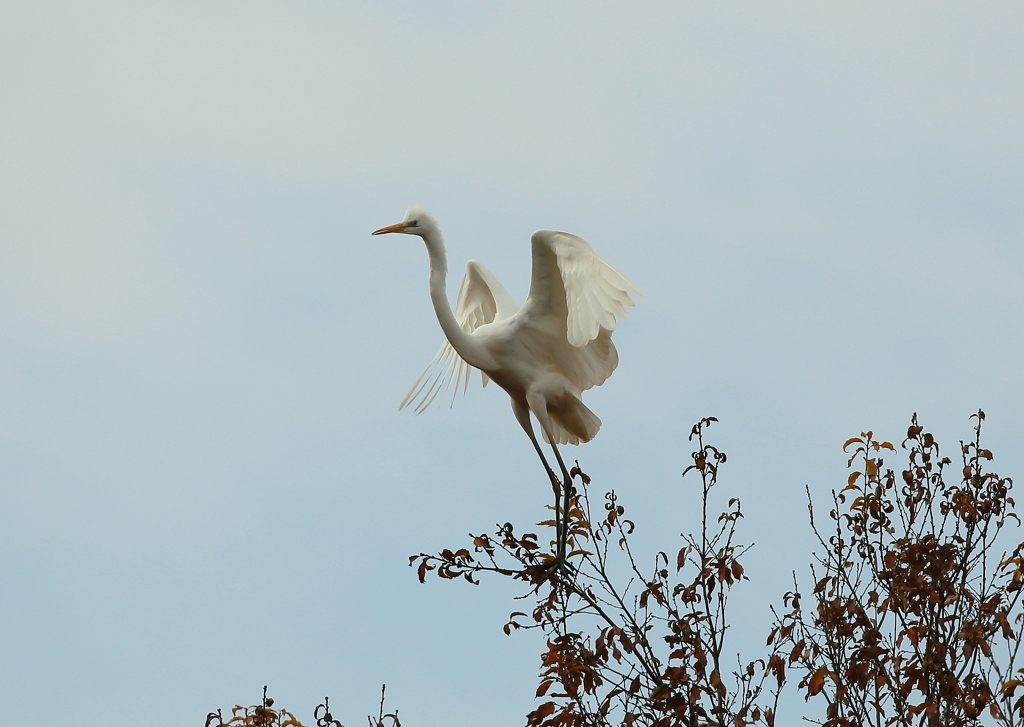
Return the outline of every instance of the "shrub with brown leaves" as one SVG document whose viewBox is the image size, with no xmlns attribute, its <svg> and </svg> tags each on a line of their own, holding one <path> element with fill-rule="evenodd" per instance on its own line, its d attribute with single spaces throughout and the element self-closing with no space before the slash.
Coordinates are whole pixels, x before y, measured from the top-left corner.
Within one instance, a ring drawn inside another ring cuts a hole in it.
<svg viewBox="0 0 1024 727">
<path fill-rule="evenodd" d="M 444 579 L 463 579 L 477 584 L 479 574 L 489 572 L 526 583 L 535 602 L 532 612 L 513 612 L 504 631 L 528 628 L 542 629 L 546 637 L 537 696 L 546 700 L 527 716 L 528 727 L 579 727 L 618 724 L 666 727 L 706 725 L 738 726 L 761 722 L 772 725 L 783 665 L 781 657 L 762 659 L 743 665 L 726 651 L 727 605 L 732 588 L 746 579 L 740 559 L 748 547 L 735 542 L 736 526 L 742 515 L 738 499 L 730 499 L 725 513 L 709 520 L 709 496 L 727 455 L 704 441 L 704 431 L 717 419 L 705 418 L 692 428 L 691 439 L 697 445 L 686 473 L 701 478 L 702 525 L 700 535 L 686 538 L 673 557 L 659 551 L 649 571 L 640 567 L 628 540 L 635 527 L 614 491 L 608 493 L 596 508 L 589 493 L 590 478 L 576 466 L 571 473 L 580 490 L 572 492 L 567 514 L 569 551 L 565 563 L 557 563 L 552 549 L 544 549 L 534 533 L 518 534 L 510 522 L 498 527 L 495 535 L 472 535 L 472 546 L 434 555 L 420 554 L 409 559 L 422 581 L 430 572 Z M 769 677 L 775 676 L 769 707 L 758 706 Z M 553 528 L 560 517 L 539 524 Z"/>
<path fill-rule="evenodd" d="M 851 473 L 843 490 L 833 493 L 832 532 L 827 538 L 810 519 L 823 550 L 814 567 L 813 611 L 801 611 L 799 593 L 787 593 L 786 602 L 793 609 L 780 618 L 769 639 L 789 652 L 788 662 L 803 674 L 799 684 L 807 699 L 824 700 L 826 727 L 909 725 L 955 727 L 986 724 L 1017 725 L 1024 723 L 1024 695 L 1015 695 L 1023 684 L 1018 663 L 1022 626 L 1021 584 L 1024 573 L 1023 543 L 1002 552 L 1005 525 L 1018 521 L 1010 494 L 1012 480 L 985 469 L 993 454 L 980 444 L 984 412 L 977 412 L 974 440 L 960 443 L 960 468 L 953 470 L 951 458 L 942 456 L 935 438 L 921 427 L 915 415 L 903 443 L 908 465 L 898 474 L 884 466 L 882 453 L 897 451 L 891 443 L 877 440 L 870 431 L 846 442 Z"/>
</svg>

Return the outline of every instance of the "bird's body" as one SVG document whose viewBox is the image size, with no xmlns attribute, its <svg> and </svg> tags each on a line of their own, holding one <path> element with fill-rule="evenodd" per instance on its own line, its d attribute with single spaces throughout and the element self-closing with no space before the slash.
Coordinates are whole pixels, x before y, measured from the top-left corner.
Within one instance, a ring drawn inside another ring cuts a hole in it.
<svg viewBox="0 0 1024 727">
<path fill-rule="evenodd" d="M 447 266 L 443 240 L 436 223 L 425 209 L 413 206 L 402 223 L 377 231 L 416 234 L 423 237 L 431 262 L 430 289 L 434 307 L 447 339 L 433 365 L 426 370 L 401 404 L 422 410 L 444 392 L 466 388 L 472 366 L 483 372 L 485 384 L 491 379 L 509 394 L 518 413 L 525 407 L 537 417 L 546 440 L 555 444 L 587 442 L 595 436 L 602 422 L 582 403 L 582 392 L 604 382 L 618 365 L 618 354 L 610 339 L 617 319 L 628 317 L 623 306 L 632 304 L 629 292 L 640 293 L 625 277 L 598 257 L 584 240 L 568 233 L 541 230 L 532 235 L 533 269 L 530 293 L 523 307 L 518 307 L 494 276 L 475 260 L 468 263 L 456 310 L 452 313 L 445 289 Z"/>
<path fill-rule="evenodd" d="M 473 367 L 481 370 L 484 386 L 491 379 L 511 396 L 513 412 L 545 464 L 557 493 L 560 488 L 533 432 L 530 413 L 538 419 L 545 440 L 552 445 L 565 479 L 564 492 L 570 492 L 570 478 L 555 444 L 589 442 L 600 429 L 601 421 L 582 401 L 583 391 L 603 383 L 618 365 L 618 354 L 610 338 L 618 318 L 628 318 L 624 305 L 634 305 L 629 293 L 641 294 L 630 281 L 600 258 L 584 240 L 569 233 L 541 230 L 531 237 L 533 263 L 530 296 L 519 308 L 495 277 L 476 261 L 469 261 L 454 313 L 445 290 L 447 263 L 443 239 L 435 220 L 423 207 L 410 207 L 403 222 L 376 231 L 372 234 L 399 232 L 423 237 L 430 260 L 430 293 L 436 314 L 447 339 L 432 363 L 412 387 L 401 406 L 414 406 L 419 413 L 444 393 L 466 389 Z M 564 537 L 562 533 L 559 558 L 564 557 Z"/>
</svg>

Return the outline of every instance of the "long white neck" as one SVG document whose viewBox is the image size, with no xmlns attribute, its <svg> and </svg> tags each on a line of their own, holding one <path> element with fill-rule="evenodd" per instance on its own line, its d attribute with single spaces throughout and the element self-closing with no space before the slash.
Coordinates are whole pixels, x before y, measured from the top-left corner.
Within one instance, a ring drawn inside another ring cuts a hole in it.
<svg viewBox="0 0 1024 727">
<path fill-rule="evenodd" d="M 491 357 L 481 343 L 459 325 L 451 308 L 446 289 L 447 262 L 443 237 L 437 227 L 431 226 L 425 230 L 422 236 L 427 249 L 430 263 L 429 290 L 436 316 L 445 335 L 460 356 L 473 366 L 486 369 L 492 362 Z"/>
</svg>

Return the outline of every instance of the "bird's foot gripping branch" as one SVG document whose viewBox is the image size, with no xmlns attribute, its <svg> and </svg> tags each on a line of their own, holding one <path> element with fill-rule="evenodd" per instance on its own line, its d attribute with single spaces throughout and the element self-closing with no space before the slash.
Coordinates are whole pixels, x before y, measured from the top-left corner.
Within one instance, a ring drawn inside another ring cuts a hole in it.
<svg viewBox="0 0 1024 727">
<path fill-rule="evenodd" d="M 476 585 L 481 574 L 490 573 L 524 582 L 534 603 L 533 611 L 512 613 L 503 630 L 540 629 L 546 637 L 537 696 L 542 702 L 527 716 L 528 725 L 540 727 L 628 724 L 648 725 L 745 724 L 761 722 L 772 725 L 783 674 L 783 657 L 774 653 L 744 665 L 725 646 L 728 598 L 732 588 L 747 578 L 739 559 L 750 547 L 735 543 L 736 526 L 742 516 L 738 499 L 729 499 L 726 511 L 708 521 L 709 496 L 727 456 L 704 440 L 704 432 L 716 419 L 707 417 L 694 426 L 690 437 L 695 446 L 687 472 L 700 478 L 702 507 L 699 535 L 686 537 L 674 557 L 659 551 L 646 568 L 637 559 L 629 542 L 635 528 L 614 491 L 595 502 L 590 493 L 590 479 L 577 465 L 570 473 L 579 490 L 572 492 L 564 513 L 567 530 L 567 551 L 563 562 L 551 567 L 557 556 L 557 537 L 545 545 L 534 532 L 518 532 L 510 522 L 498 527 L 494 535 L 472 535 L 469 547 L 410 557 L 421 581 L 431 573 L 446 580 L 464 579 Z M 553 517 L 539 526 L 555 529 L 562 518 Z"/>
</svg>

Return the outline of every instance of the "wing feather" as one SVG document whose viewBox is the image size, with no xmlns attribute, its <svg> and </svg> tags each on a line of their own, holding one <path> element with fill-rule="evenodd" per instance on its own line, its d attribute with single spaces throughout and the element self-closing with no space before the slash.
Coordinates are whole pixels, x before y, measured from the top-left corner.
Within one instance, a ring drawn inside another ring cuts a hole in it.
<svg viewBox="0 0 1024 727">
<path fill-rule="evenodd" d="M 460 288 L 455 314 L 456 320 L 464 331 L 471 332 L 485 324 L 511 317 L 517 312 L 518 307 L 512 298 L 493 274 L 477 261 L 470 260 Z M 442 403 L 451 394 L 451 407 L 461 388 L 462 394 L 467 391 L 474 368 L 461 357 L 446 339 L 431 362 L 415 382 L 401 403 L 400 410 L 412 405 L 418 414 L 425 410 L 443 393 Z M 481 372 L 484 387 L 490 379 Z"/>
<path fill-rule="evenodd" d="M 627 278 L 597 255 L 585 240 L 569 233 L 543 230 L 533 234 L 534 262 L 530 299 L 537 302 L 538 308 L 560 312 L 564 308 L 567 341 L 576 348 L 582 348 L 599 336 L 602 330 L 614 331 L 617 319 L 629 317 L 624 307 L 635 305 L 629 294 L 644 295 Z M 564 295 L 564 302 L 557 299 Z"/>
</svg>

